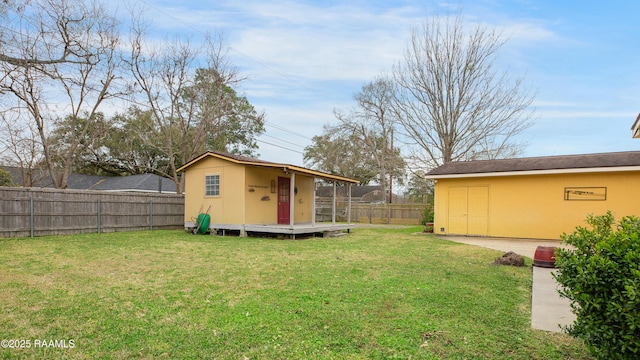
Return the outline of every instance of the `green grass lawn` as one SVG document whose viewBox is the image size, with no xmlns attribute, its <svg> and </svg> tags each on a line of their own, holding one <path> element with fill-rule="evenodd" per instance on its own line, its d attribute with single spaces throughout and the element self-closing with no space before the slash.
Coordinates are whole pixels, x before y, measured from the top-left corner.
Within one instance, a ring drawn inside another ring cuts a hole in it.
<svg viewBox="0 0 640 360">
<path fill-rule="evenodd" d="M 1 358 L 129 359 L 134 358 L 200 359 L 205 358 L 234 359 L 442 359 L 588 359 L 588 352 L 582 344 L 566 335 L 530 329 L 531 267 L 519 268 L 491 265 L 500 252 L 436 239 L 429 235 L 417 234 L 419 227 L 403 229 L 355 229 L 348 237 L 299 240 L 196 236 L 180 231 L 164 231 L 100 234 L 0 240 L 0 339 L 30 340 L 30 349 L 0 349 Z M 35 340 L 65 340 L 68 348 L 35 347 Z"/>
</svg>

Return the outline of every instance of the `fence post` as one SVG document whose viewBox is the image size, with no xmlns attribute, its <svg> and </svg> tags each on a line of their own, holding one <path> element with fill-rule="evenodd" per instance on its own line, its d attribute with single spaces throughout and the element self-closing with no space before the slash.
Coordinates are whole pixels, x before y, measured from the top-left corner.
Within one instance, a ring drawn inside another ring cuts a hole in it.
<svg viewBox="0 0 640 360">
<path fill-rule="evenodd" d="M 100 233 L 101 233 L 101 202 L 99 198 L 97 201 L 97 232 Z"/>
<path fill-rule="evenodd" d="M 30 194 L 30 237 L 33 238 L 34 236 L 34 226 L 35 228 L 34 219 L 34 203 L 33 194 Z"/>
<path fill-rule="evenodd" d="M 392 214 L 391 213 L 392 209 L 391 208 L 391 204 L 386 204 L 387 206 L 387 224 L 391 224 L 391 218 Z"/>
<path fill-rule="evenodd" d="M 149 202 L 149 216 L 150 230 L 153 230 L 153 203 L 151 199 Z"/>
</svg>

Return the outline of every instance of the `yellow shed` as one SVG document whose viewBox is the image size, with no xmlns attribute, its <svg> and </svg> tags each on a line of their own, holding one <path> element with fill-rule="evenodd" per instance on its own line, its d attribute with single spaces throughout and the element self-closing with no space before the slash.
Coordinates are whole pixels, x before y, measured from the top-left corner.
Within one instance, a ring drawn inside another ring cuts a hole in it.
<svg viewBox="0 0 640 360">
<path fill-rule="evenodd" d="M 334 187 L 341 183 L 350 189 L 352 184 L 358 184 L 357 180 L 325 173 L 292 165 L 269 162 L 249 157 L 226 153 L 209 151 L 190 161 L 177 170 L 184 173 L 185 195 L 185 228 L 194 228 L 199 214 L 208 211 L 211 221 L 209 227 L 212 233 L 234 231 L 243 236 L 249 233 L 272 233 L 288 235 L 322 233 L 348 230 L 353 227 L 348 220 L 346 224 L 337 224 L 335 220 L 335 205 L 331 223 L 317 223 L 315 216 L 315 201 L 316 179 L 332 182 Z"/>
<path fill-rule="evenodd" d="M 551 239 L 558 239 L 562 233 L 570 233 L 578 226 L 586 225 L 584 220 L 588 214 L 603 214 L 610 209 L 617 218 L 629 215 L 640 215 L 640 151 L 489 160 L 447 163 L 429 172 L 426 177 L 435 181 L 434 200 L 434 234 Z"/>
</svg>

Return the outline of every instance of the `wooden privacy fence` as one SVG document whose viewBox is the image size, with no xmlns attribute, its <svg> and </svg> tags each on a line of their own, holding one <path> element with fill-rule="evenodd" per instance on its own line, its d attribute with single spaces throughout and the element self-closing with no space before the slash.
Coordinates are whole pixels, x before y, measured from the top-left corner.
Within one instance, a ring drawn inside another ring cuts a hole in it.
<svg viewBox="0 0 640 360">
<path fill-rule="evenodd" d="M 49 189 L 43 188 L 18 188 L 0 187 L 0 237 L 18 237 L 73 234 L 95 232 L 107 232 L 183 228 L 184 223 L 184 196 L 172 194 L 117 192 Z"/>
<path fill-rule="evenodd" d="M 365 204 L 355 203 L 351 205 L 351 222 L 360 223 L 387 224 L 420 225 L 423 218 L 425 209 L 432 205 L 426 204 Z M 331 221 L 331 203 L 316 203 L 316 220 L 320 222 L 325 221 Z M 336 208 L 336 221 L 346 221 L 347 205 L 346 203 L 339 202 Z"/>
</svg>

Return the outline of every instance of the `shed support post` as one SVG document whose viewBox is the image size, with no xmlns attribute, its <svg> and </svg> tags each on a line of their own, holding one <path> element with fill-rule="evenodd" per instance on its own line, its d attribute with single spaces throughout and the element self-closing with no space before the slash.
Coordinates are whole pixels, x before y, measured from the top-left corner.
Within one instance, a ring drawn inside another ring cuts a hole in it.
<svg viewBox="0 0 640 360">
<path fill-rule="evenodd" d="M 351 194 L 352 189 L 352 185 L 350 182 L 348 185 L 348 196 L 347 215 L 347 223 L 350 224 L 351 222 L 351 208 L 352 192 Z"/>
<path fill-rule="evenodd" d="M 290 226 L 292 229 L 294 225 L 295 207 L 295 173 L 293 172 L 291 173 L 290 182 L 290 194 L 289 198 L 290 208 Z"/>
<path fill-rule="evenodd" d="M 336 224 L 336 182 L 334 179 L 333 184 L 333 188 L 332 207 L 332 224 Z"/>
<path fill-rule="evenodd" d="M 315 177 L 313 182 L 312 197 L 312 207 L 311 205 L 312 212 L 311 217 L 312 215 L 312 225 L 315 225 L 316 223 L 316 179 Z"/>
</svg>

